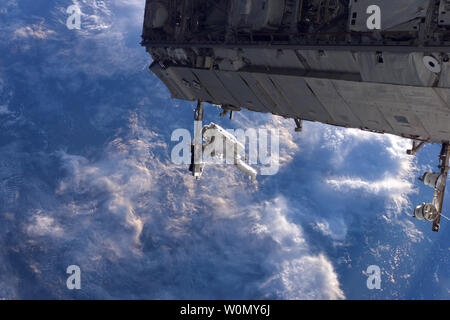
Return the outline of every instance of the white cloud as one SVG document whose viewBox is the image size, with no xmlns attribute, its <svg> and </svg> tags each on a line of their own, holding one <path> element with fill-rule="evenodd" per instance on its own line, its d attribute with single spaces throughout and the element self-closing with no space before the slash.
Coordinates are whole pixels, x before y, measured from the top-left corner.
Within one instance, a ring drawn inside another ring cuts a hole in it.
<svg viewBox="0 0 450 320">
<path fill-rule="evenodd" d="M 407 193 L 411 190 L 413 185 L 410 181 L 396 177 L 388 176 L 380 180 L 370 181 L 361 179 L 357 177 L 353 178 L 347 177 L 343 177 L 335 179 L 328 179 L 324 181 L 331 185 L 340 191 L 360 190 L 366 192 L 366 193 L 377 194 L 377 195 L 382 193 L 388 197 L 395 198 L 401 196 L 406 192 Z"/>
<path fill-rule="evenodd" d="M 328 220 L 321 220 L 317 221 L 313 224 L 313 228 L 320 232 L 324 235 L 329 237 L 337 241 L 341 241 L 345 240 L 346 234 L 348 230 L 345 220 L 341 217 L 329 217 Z"/>
<path fill-rule="evenodd" d="M 278 292 L 279 298 L 290 300 L 300 299 L 304 300 L 306 299 L 311 300 L 315 299 L 328 300 L 344 299 L 345 297 L 342 291 L 339 287 L 339 282 L 331 264 L 327 258 L 323 255 L 317 256 L 304 256 L 298 259 L 283 262 L 280 274 L 276 276 L 269 281 L 272 286 L 274 282 L 280 283 L 280 288 Z"/>
<path fill-rule="evenodd" d="M 368 197 L 378 196 L 385 199 L 386 211 L 386 217 L 395 223 L 402 225 L 405 233 L 415 239 L 418 239 L 412 234 L 419 234 L 415 230 L 413 223 L 404 223 L 405 213 L 411 211 L 411 204 L 409 200 L 410 196 L 417 193 L 417 189 L 414 183 L 415 176 L 418 169 L 415 162 L 415 158 L 406 154 L 406 150 L 410 147 L 410 140 L 390 135 L 382 135 L 363 132 L 356 134 L 356 130 L 348 130 L 348 134 L 340 132 L 337 136 L 340 136 L 333 145 L 336 146 L 336 153 L 341 153 L 341 145 L 345 145 L 346 155 L 341 159 L 344 161 L 348 159 L 352 150 L 363 147 L 365 143 L 376 143 L 382 146 L 381 152 L 385 154 L 381 160 L 384 164 L 379 164 L 379 168 L 385 168 L 375 179 L 369 179 L 358 176 L 333 176 L 324 179 L 324 183 L 341 192 L 347 193 L 353 191 L 364 194 Z M 366 160 L 369 161 L 370 154 L 368 152 Z M 372 137 L 372 141 L 367 139 Z"/>
<path fill-rule="evenodd" d="M 6 105 L 0 105 L 0 115 L 4 115 L 12 113 L 8 110 L 8 106 Z"/>
<path fill-rule="evenodd" d="M 46 235 L 54 237 L 58 237 L 62 236 L 64 232 L 62 228 L 55 222 L 54 218 L 49 215 L 44 215 L 40 212 L 36 213 L 38 214 L 32 216 L 32 222 L 28 225 L 27 230 L 30 235 L 35 236 L 46 236 Z"/>
<path fill-rule="evenodd" d="M 261 297 L 300 299 L 340 299 L 344 297 L 331 262 L 322 254 L 312 254 L 300 226 L 288 220 L 292 210 L 284 197 L 259 200 L 254 185 L 250 189 L 238 173 L 232 174 L 224 168 L 212 168 L 207 173 L 208 177 L 196 184 L 190 176 L 155 153 L 159 151 L 167 152 L 168 147 L 157 134 L 142 127 L 135 116 L 130 119 L 129 134 L 110 143 L 101 161 L 91 162 L 79 156 L 60 153 L 70 175 L 61 182 L 57 195 L 64 197 L 72 195 L 85 200 L 71 203 L 70 212 L 74 212 L 72 224 L 78 226 L 77 219 L 87 220 L 83 228 L 88 233 L 96 233 L 101 227 L 103 242 L 84 244 L 90 251 L 82 251 L 87 257 L 107 256 L 111 259 L 137 259 L 141 264 L 149 259 L 159 266 L 170 265 L 173 270 L 158 276 L 162 282 L 171 284 L 174 271 L 183 279 L 179 285 L 174 283 L 168 287 L 159 287 L 168 297 L 181 298 L 185 295 L 190 297 L 217 298 L 216 285 L 222 286 L 220 290 L 225 297 L 232 298 L 245 293 Z M 195 285 L 198 275 L 189 268 L 185 268 L 186 264 L 198 265 L 206 273 L 200 277 L 212 277 L 211 288 L 205 288 L 202 283 Z M 93 213 L 85 216 L 87 201 L 92 202 Z M 148 271 L 151 282 L 153 268 L 150 264 Z M 95 217 L 107 225 L 96 225 Z M 236 292 L 236 286 L 240 286 L 243 292 Z M 228 283 L 226 279 L 234 279 L 235 283 Z M 184 286 L 185 281 L 192 283 L 189 287 Z M 219 271 L 228 264 L 228 270 Z M 136 267 L 130 261 L 130 268 Z M 60 211 L 69 211 L 68 207 Z M 150 245 L 153 249 L 148 251 Z"/>
<path fill-rule="evenodd" d="M 48 36 L 53 34 L 56 32 L 55 31 L 47 29 L 43 26 L 34 24 L 34 25 L 27 26 L 19 28 L 20 29 L 15 30 L 13 39 L 22 38 L 30 38 L 28 37 L 39 39 L 44 39 L 48 38 Z"/>
<path fill-rule="evenodd" d="M 56 236 L 57 240 L 51 244 L 52 253 L 64 247 L 64 256 L 85 263 L 84 269 L 98 276 L 87 285 L 95 297 L 178 298 L 246 298 L 341 299 L 344 295 L 332 263 L 325 255 L 312 249 L 302 227 L 307 225 L 334 241 L 345 242 L 354 214 L 362 214 L 372 218 L 377 214 L 390 223 L 397 223 L 413 243 L 421 241 L 424 237 L 411 221 L 399 216 L 409 205 L 409 196 L 415 192 L 412 178 L 415 168 L 414 160 L 405 154 L 410 141 L 387 135 L 379 135 L 352 129 L 341 129 L 319 124 L 305 123 L 304 133 L 294 133 L 294 121 L 242 111 L 233 121 L 241 126 L 276 128 L 280 130 L 280 175 L 267 179 L 267 184 L 247 185 L 240 174 L 221 167 L 208 167 L 202 180 L 197 183 L 188 175 L 185 168 L 169 164 L 166 123 L 174 119 L 185 124 L 171 110 L 158 112 L 158 117 L 165 118 L 163 123 L 152 123 L 152 130 L 145 129 L 136 116 L 131 118 L 129 127 L 105 148 L 103 154 L 94 160 L 64 152 L 59 154 L 69 174 L 61 182 L 54 198 L 48 194 L 42 198 L 31 193 L 49 208 L 28 218 L 25 230 L 30 241 L 40 236 Z M 64 48 L 48 55 L 40 68 L 51 77 L 67 77 L 61 83 L 68 88 L 80 89 L 84 82 L 73 74 L 82 72 L 94 78 L 90 92 L 96 92 L 97 77 L 134 73 L 147 67 L 149 59 L 144 49 L 129 43 L 138 43 L 143 14 L 144 1 L 116 1 L 109 6 L 87 0 L 78 2 L 83 8 L 84 29 L 74 33 L 65 29 L 65 8 L 61 8 L 56 16 L 61 28 L 54 37 L 59 37 Z M 125 95 L 142 96 L 139 113 L 156 120 L 154 110 L 147 113 L 143 110 L 149 106 L 159 108 L 158 99 L 167 98 L 159 81 L 154 87 L 123 91 Z M 122 115 L 124 110 L 105 98 L 103 108 L 92 121 L 92 125 L 107 127 Z M 17 37 L 45 38 L 53 27 L 17 25 L 11 31 L 18 30 Z M 375 163 L 381 173 L 375 176 L 357 170 L 374 159 L 372 147 L 383 154 L 386 163 Z M 385 205 L 369 211 L 360 201 L 350 204 L 351 194 L 362 195 L 367 199 L 385 200 Z M 44 270 L 38 258 L 26 256 L 38 270 Z M 353 156 L 362 148 L 367 150 L 363 162 Z M 0 277 L 0 296 L 13 296 L 2 288 L 4 282 Z M 76 35 L 74 43 L 64 42 L 71 33 Z M 118 280 L 129 279 L 131 290 Z M 359 260 L 349 254 L 344 261 L 355 261 Z M 380 247 L 373 255 L 382 256 Z M 10 287 L 17 286 L 15 282 L 7 282 Z M 42 78 L 29 78 L 30 83 Z M 327 199 L 338 194 L 340 199 Z M 18 183 L 10 183 L 16 191 Z M 360 235 L 368 230 L 356 230 Z M 107 287 L 103 286 L 106 280 L 111 282 Z M 16 192 L 10 202 L 16 201 Z M 149 280 L 141 284 L 143 278 Z"/>
</svg>

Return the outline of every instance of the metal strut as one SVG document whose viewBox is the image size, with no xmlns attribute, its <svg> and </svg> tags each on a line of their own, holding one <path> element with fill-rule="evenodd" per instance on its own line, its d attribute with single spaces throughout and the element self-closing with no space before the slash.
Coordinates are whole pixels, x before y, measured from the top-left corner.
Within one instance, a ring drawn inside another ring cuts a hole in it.
<svg viewBox="0 0 450 320">
<path fill-rule="evenodd" d="M 407 154 L 410 155 L 416 155 L 417 153 L 426 143 L 425 141 L 421 141 L 413 140 L 413 142 L 412 149 L 408 150 L 407 149 Z"/>
<path fill-rule="evenodd" d="M 303 120 L 299 118 L 294 118 L 295 123 L 296 125 L 295 132 L 302 132 L 303 128 Z"/>
<path fill-rule="evenodd" d="M 200 100 L 197 102 L 197 106 L 195 110 L 194 111 L 194 120 L 197 121 L 202 121 L 204 116 L 204 111 L 202 102 Z"/>
<path fill-rule="evenodd" d="M 189 170 L 196 179 L 199 179 L 202 174 L 203 168 L 202 156 L 203 154 L 202 130 L 203 126 L 202 123 L 204 115 L 203 103 L 199 100 L 196 108 L 194 112 L 194 137 L 193 141 L 191 145 L 191 164 Z"/>
<path fill-rule="evenodd" d="M 440 224 L 442 213 L 446 184 L 449 169 L 450 151 L 450 144 L 445 142 L 442 146 L 441 152 L 439 158 L 439 168 L 442 175 L 443 187 L 440 189 L 435 188 L 433 201 L 436 207 L 438 212 L 438 216 L 433 222 L 432 230 L 437 233 L 440 229 Z"/>
</svg>

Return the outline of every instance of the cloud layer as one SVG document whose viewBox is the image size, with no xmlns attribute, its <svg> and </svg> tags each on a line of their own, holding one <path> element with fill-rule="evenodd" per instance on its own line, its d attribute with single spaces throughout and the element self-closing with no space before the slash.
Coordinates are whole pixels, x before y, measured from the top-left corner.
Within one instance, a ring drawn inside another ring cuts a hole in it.
<svg viewBox="0 0 450 320">
<path fill-rule="evenodd" d="M 208 166 L 201 181 L 195 182 L 185 167 L 171 164 L 171 132 L 178 128 L 192 128 L 192 111 L 188 103 L 170 100 L 168 90 L 145 70 L 150 59 L 138 45 L 143 12 L 143 1 L 77 1 L 84 13 L 81 31 L 67 31 L 65 10 L 73 1 L 9 1 L 6 6 L 10 18 L 0 32 L 2 59 L 0 69 L 0 298 L 172 298 L 189 299 L 238 298 L 309 299 L 446 297 L 449 287 L 447 238 L 431 238 L 427 226 L 410 219 L 406 214 L 419 199 L 414 180 L 417 171 L 434 164 L 427 157 L 416 160 L 405 155 L 410 142 L 400 138 L 307 123 L 302 134 L 295 134 L 293 121 L 244 111 L 236 114 L 233 121 L 218 120 L 216 108 L 208 105 L 205 122 L 214 121 L 226 128 L 278 128 L 280 133 L 280 169 L 278 175 L 261 177 L 256 185 L 249 184 L 241 173 L 224 166 Z M 379 264 L 383 271 L 383 291 L 376 293 L 366 290 L 364 271 L 369 264 Z M 73 264 L 80 265 L 83 276 L 81 292 L 70 292 L 65 287 L 66 267 Z"/>
</svg>

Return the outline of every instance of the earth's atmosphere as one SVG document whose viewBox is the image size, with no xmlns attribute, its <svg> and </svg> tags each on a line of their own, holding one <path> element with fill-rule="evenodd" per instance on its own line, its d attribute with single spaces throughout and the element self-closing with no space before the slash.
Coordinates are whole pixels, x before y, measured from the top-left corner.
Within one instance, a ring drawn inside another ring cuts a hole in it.
<svg viewBox="0 0 450 320">
<path fill-rule="evenodd" d="M 178 128 L 193 130 L 193 104 L 172 99 L 164 85 L 147 70 L 152 59 L 139 44 L 144 10 L 144 0 L 95 1 L 91 0 L 1 0 L 0 6 L 0 299 L 440 299 L 450 299 L 450 224 L 443 219 L 440 233 L 432 233 L 430 224 L 411 219 L 412 208 L 431 199 L 432 190 L 421 185 L 416 178 L 424 171 L 435 168 L 440 146 L 428 144 L 415 158 L 405 155 L 411 141 L 396 137 L 306 122 L 303 133 L 295 133 L 293 121 L 274 116 L 243 111 L 235 114 L 233 120 L 219 117 L 219 108 L 206 106 L 206 123 L 213 121 L 226 128 L 278 128 L 280 132 L 280 169 L 277 175 L 258 177 L 258 184 L 252 184 L 239 172 L 227 166 L 207 166 L 201 180 L 197 182 L 188 174 L 187 165 L 173 165 L 170 155 L 175 142 L 171 142 L 171 133 Z M 68 265 L 79 265 L 82 271 L 82 290 L 67 290 Z M 82 11 L 81 30 L 69 30 L 66 25 L 68 6 L 78 4 Z M 381 290 L 368 290 L 366 268 L 377 264 L 381 269 Z M 444 208 L 450 209 L 449 194 Z"/>
</svg>

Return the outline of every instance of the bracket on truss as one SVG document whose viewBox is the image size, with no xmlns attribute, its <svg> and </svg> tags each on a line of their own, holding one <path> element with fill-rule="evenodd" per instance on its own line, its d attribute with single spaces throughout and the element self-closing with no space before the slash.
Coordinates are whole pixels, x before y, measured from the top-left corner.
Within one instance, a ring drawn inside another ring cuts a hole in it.
<svg viewBox="0 0 450 320">
<path fill-rule="evenodd" d="M 416 155 L 417 153 L 426 143 L 425 141 L 421 141 L 413 140 L 413 144 L 411 149 L 407 150 L 407 154 L 410 155 Z"/>
<path fill-rule="evenodd" d="M 302 132 L 303 130 L 303 120 L 299 118 L 294 118 L 295 123 L 296 125 L 295 132 Z"/>
<path fill-rule="evenodd" d="M 194 122 L 195 126 L 194 131 L 194 137 L 193 141 L 191 145 L 191 164 L 189 170 L 196 179 L 199 179 L 202 174 L 204 165 L 202 162 L 203 145 L 202 144 L 202 123 L 204 115 L 204 111 L 202 102 L 198 100 L 197 106 L 194 112 Z"/>
<path fill-rule="evenodd" d="M 433 199 L 432 203 L 425 203 L 415 208 L 413 218 L 433 222 L 432 231 L 437 232 L 440 230 L 440 223 L 442 214 L 446 184 L 449 169 L 450 151 L 450 143 L 443 143 L 442 146 L 439 158 L 439 172 L 426 172 L 423 176 L 419 178 L 424 184 L 434 189 Z"/>
<path fill-rule="evenodd" d="M 236 111 L 241 111 L 241 109 L 240 107 L 236 107 L 231 105 L 222 105 L 221 108 L 222 108 L 222 112 L 220 114 L 221 117 L 225 117 L 229 112 L 229 116 L 230 120 L 231 120 L 233 116 L 233 112 Z"/>
<path fill-rule="evenodd" d="M 440 224 L 443 206 L 446 183 L 449 169 L 450 151 L 450 144 L 445 142 L 442 146 L 441 152 L 439 158 L 439 167 L 442 177 L 442 184 L 441 188 L 435 188 L 434 194 L 433 201 L 438 211 L 438 217 L 434 220 L 432 230 L 437 233 L 440 229 Z"/>
</svg>

